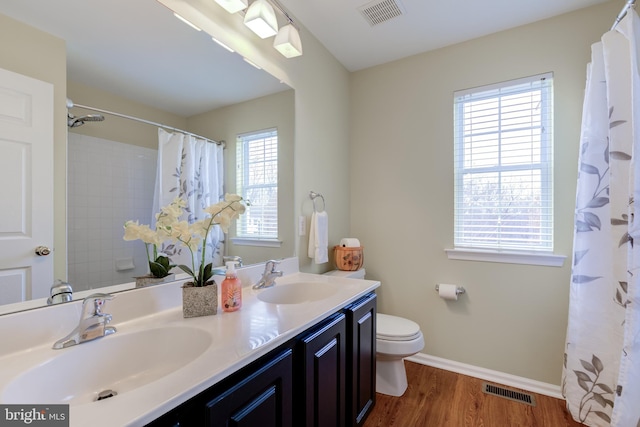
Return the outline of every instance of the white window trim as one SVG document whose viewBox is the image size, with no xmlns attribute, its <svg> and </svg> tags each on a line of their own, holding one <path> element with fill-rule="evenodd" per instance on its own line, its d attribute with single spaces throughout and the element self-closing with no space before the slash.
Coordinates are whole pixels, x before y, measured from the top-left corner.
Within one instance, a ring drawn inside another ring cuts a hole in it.
<svg viewBox="0 0 640 427">
<path fill-rule="evenodd" d="M 549 265 L 562 264 L 565 256 L 552 254 L 555 237 L 552 217 L 551 222 L 551 246 L 538 248 L 532 251 L 516 248 L 512 250 L 508 248 L 502 249 L 492 246 L 487 250 L 480 245 L 472 247 L 457 246 L 453 249 L 445 249 L 450 259 L 465 259 L 479 261 L 514 263 L 540 265 Z M 455 92 L 456 97 L 464 96 L 470 94 L 487 91 L 531 81 L 534 78 L 553 79 L 553 73 L 544 73 L 539 75 L 484 86 Z M 548 164 L 542 163 L 540 170 L 551 177 L 548 188 L 543 187 L 543 191 L 552 192 L 554 183 L 553 172 L 553 160 Z M 552 139 L 546 147 L 551 150 L 545 154 L 553 158 L 553 136 L 550 132 L 546 137 Z M 460 176 L 457 172 L 454 177 L 456 187 L 458 189 Z M 560 261 L 553 261 L 543 260 L 547 257 L 561 257 Z M 545 207 L 553 212 L 553 197 L 550 205 Z M 454 151 L 458 150 L 458 142 L 456 137 Z M 461 195 L 456 193 L 456 206 Z M 461 165 L 456 163 L 456 169 L 463 169 Z M 460 162 L 457 153 L 454 162 Z M 456 233 L 458 225 L 456 223 L 454 233 Z M 546 102 L 543 107 L 548 108 Z M 483 168 L 487 171 L 492 168 Z"/>
<path fill-rule="evenodd" d="M 246 246 L 271 247 L 279 247 L 282 245 L 282 241 L 278 240 L 277 236 L 270 235 L 266 236 L 261 236 L 242 235 L 230 238 L 233 243 L 237 245 Z M 277 127 L 273 127 L 257 131 L 240 134 L 237 135 L 238 149 L 242 149 L 242 154 L 238 153 L 238 157 L 243 163 L 242 170 L 246 170 L 244 151 L 244 145 L 243 138 L 249 136 L 253 137 L 257 135 L 271 133 L 275 133 L 277 139 L 278 137 L 278 132 Z M 239 233 L 240 229 L 240 225 L 236 223 L 236 233 Z M 274 187 L 278 192 L 279 188 L 279 182 L 278 181 Z M 279 229 L 280 226 L 277 216 L 276 224 Z M 245 189 L 242 189 L 241 192 L 244 197 L 245 194 Z M 240 182 L 244 179 L 237 178 Z"/>
<path fill-rule="evenodd" d="M 278 239 L 258 239 L 239 237 L 233 237 L 229 239 L 236 245 L 241 246 L 269 247 L 274 248 L 278 248 L 282 246 L 282 241 Z"/>
<path fill-rule="evenodd" d="M 565 255 L 560 255 L 543 252 L 524 252 L 488 250 L 459 248 L 453 249 L 445 249 L 449 260 L 453 260 L 476 261 L 514 264 L 535 265 L 539 266 L 560 267 L 564 266 Z"/>
</svg>

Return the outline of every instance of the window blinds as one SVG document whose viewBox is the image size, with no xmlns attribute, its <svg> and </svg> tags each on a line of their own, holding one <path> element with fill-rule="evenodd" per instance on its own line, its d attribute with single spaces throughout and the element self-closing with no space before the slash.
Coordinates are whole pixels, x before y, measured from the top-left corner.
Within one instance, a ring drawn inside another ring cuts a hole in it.
<svg viewBox="0 0 640 427">
<path fill-rule="evenodd" d="M 553 206 L 552 157 L 553 75 L 545 74 L 454 93 L 454 129 L 455 219 L 454 242 L 456 247 L 508 250 L 553 250 Z"/>
<path fill-rule="evenodd" d="M 237 222 L 237 237 L 257 239 L 274 239 L 278 237 L 278 141 L 276 128 L 263 131 L 239 135 L 237 146 L 237 181 L 238 191 L 250 204 Z"/>
</svg>

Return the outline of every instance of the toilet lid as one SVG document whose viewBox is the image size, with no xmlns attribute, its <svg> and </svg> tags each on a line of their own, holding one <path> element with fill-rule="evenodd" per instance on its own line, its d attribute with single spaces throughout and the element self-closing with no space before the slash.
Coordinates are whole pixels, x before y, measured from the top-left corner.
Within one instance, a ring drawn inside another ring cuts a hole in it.
<svg viewBox="0 0 640 427">
<path fill-rule="evenodd" d="M 420 329 L 418 324 L 410 320 L 395 316 L 378 313 L 376 322 L 377 332 L 376 331 L 377 338 L 392 341 L 408 341 L 417 338 L 421 333 Z"/>
</svg>

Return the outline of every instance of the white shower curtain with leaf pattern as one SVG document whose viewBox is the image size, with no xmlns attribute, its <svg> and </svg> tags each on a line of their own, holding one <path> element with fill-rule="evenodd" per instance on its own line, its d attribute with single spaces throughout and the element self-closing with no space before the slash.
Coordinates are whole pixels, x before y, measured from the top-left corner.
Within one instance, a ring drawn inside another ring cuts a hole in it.
<svg viewBox="0 0 640 427">
<path fill-rule="evenodd" d="M 634 200 L 640 200 L 640 77 L 639 71 L 640 21 L 635 11 L 631 10 L 617 27 L 603 36 L 601 42 L 592 45 L 592 60 L 588 68 L 583 113 L 575 219 L 573 266 L 570 289 L 570 302 L 562 390 L 568 408 L 575 420 L 591 426 L 640 427 L 640 249 L 640 218 L 634 220 Z"/>
<path fill-rule="evenodd" d="M 218 202 L 224 198 L 223 180 L 223 146 L 193 136 L 175 132 L 167 132 L 159 127 L 158 132 L 159 141 L 156 182 L 153 211 L 154 215 L 159 212 L 160 208 L 169 204 L 178 196 L 187 202 L 183 219 L 191 224 L 209 215 L 204 212 L 205 207 Z M 224 251 L 224 234 L 218 226 L 209 233 L 206 254 L 207 258 L 206 262 L 212 262 L 215 267 L 223 264 L 222 258 Z M 191 258 L 188 250 L 181 246 L 165 242 L 161 251 L 169 255 L 173 264 L 191 265 Z M 151 223 L 155 225 L 155 216 Z"/>
</svg>

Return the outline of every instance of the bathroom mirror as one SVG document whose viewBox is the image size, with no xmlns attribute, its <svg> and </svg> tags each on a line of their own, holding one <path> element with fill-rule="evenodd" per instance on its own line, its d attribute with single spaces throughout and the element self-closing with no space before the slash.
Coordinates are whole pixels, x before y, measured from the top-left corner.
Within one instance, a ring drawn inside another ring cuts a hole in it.
<svg viewBox="0 0 640 427">
<path fill-rule="evenodd" d="M 283 108 L 282 142 L 286 147 L 279 150 L 279 178 L 284 186 L 278 206 L 282 245 L 276 248 L 227 246 L 226 255 L 239 255 L 249 264 L 272 258 L 281 258 L 293 255 L 293 214 L 292 202 L 285 191 L 293 188 L 293 90 L 267 73 L 248 64 L 237 54 L 228 52 L 214 43 L 208 35 L 191 29 L 173 17 L 171 12 L 155 0 L 137 0 L 134 5 L 128 0 L 99 1 L 95 0 L 62 0 L 44 3 L 40 0 L 5 0 L 0 5 L 0 13 L 67 41 L 67 95 L 73 102 L 150 120 L 198 134 L 211 139 L 226 139 L 225 162 L 226 191 L 234 192 L 235 135 L 276 126 L 280 132 L 282 123 L 254 121 L 242 124 L 242 117 L 268 116 L 265 111 L 275 109 L 264 104 L 272 98 Z M 69 132 L 68 168 L 80 155 L 73 151 L 77 137 L 99 144 L 105 140 L 118 144 L 130 145 L 143 150 L 143 154 L 153 151 L 153 140 L 150 146 L 136 142 L 124 141 L 111 131 L 137 127 L 139 131 L 157 142 L 157 127 L 133 122 L 104 113 L 105 121 L 89 122 Z M 168 68 L 173 80 L 162 83 L 172 90 L 153 96 L 153 90 L 142 91 L 148 80 L 160 79 L 161 69 Z M 138 35 L 126 35 L 124 23 L 138 17 Z M 96 283 L 74 283 L 71 276 L 57 278 L 71 281 L 77 290 L 94 289 Z M 97 233 L 108 239 L 122 239 L 122 229 L 119 225 L 111 236 L 104 229 Z M 150 117 L 147 109 L 166 111 L 164 118 Z M 96 54 L 88 57 L 82 46 L 83 38 Z M 118 51 L 125 51 L 126 60 L 110 61 Z M 190 67 L 202 72 L 182 74 L 179 67 Z M 75 115 L 95 113 L 75 107 L 71 110 Z M 96 39 L 86 37 L 90 33 L 94 36 L 104 30 L 107 37 Z M 68 186 L 68 200 L 74 199 L 74 186 Z M 126 280 L 131 282 L 135 273 L 125 272 Z M 204 77 L 207 87 L 195 85 Z M 81 220 L 73 216 L 74 224 L 92 219 Z M 202 58 L 213 58 L 214 66 Z M 113 264 L 118 262 L 118 254 L 114 254 Z M 75 257 L 70 253 L 67 258 L 71 262 Z M 70 224 L 67 231 L 76 232 Z M 144 78 L 135 77 L 136 71 Z M 177 36 L 174 27 L 181 31 Z M 152 52 L 161 57 L 152 57 Z"/>
</svg>

